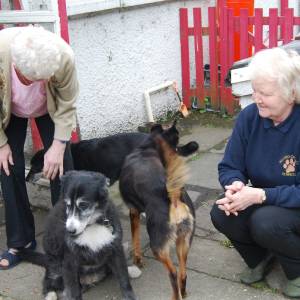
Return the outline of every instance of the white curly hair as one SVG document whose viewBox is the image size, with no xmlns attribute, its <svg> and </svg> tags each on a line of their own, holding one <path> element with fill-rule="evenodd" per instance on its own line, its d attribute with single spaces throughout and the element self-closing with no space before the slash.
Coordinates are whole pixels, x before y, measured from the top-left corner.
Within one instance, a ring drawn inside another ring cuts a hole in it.
<svg viewBox="0 0 300 300">
<path fill-rule="evenodd" d="M 12 61 L 18 70 L 29 80 L 37 80 L 48 79 L 59 69 L 61 58 L 61 54 L 57 42 L 57 38 L 54 33 L 46 30 L 42 27 L 30 26 L 26 26 L 21 29 L 12 42 L 11 49 Z"/>
<path fill-rule="evenodd" d="M 300 57 L 297 52 L 280 48 L 274 48 L 262 50 L 255 54 L 249 65 L 250 80 L 258 79 L 270 81 L 277 81 L 280 91 L 283 100 L 288 102 L 292 100 L 299 104 L 300 102 Z"/>
</svg>

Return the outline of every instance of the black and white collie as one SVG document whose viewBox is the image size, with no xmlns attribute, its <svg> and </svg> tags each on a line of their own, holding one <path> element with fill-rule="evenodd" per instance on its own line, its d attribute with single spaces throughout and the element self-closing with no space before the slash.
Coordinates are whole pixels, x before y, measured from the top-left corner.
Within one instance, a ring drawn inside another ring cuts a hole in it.
<svg viewBox="0 0 300 300">
<path fill-rule="evenodd" d="M 54 207 L 47 218 L 43 242 L 45 254 L 25 250 L 22 254 L 23 259 L 42 266 L 46 268 L 45 276 L 43 282 L 43 292 L 47 300 L 57 299 L 57 292 L 63 291 L 64 299 L 82 299 L 82 284 L 88 281 L 90 276 L 101 278 L 112 272 L 119 282 L 123 299 L 130 300 L 136 299 L 134 292 L 130 283 L 126 261 L 122 245 L 122 228 L 114 206 L 108 198 L 106 177 L 99 173 L 83 171 L 69 171 L 61 179 L 61 191 L 60 200 Z"/>
</svg>

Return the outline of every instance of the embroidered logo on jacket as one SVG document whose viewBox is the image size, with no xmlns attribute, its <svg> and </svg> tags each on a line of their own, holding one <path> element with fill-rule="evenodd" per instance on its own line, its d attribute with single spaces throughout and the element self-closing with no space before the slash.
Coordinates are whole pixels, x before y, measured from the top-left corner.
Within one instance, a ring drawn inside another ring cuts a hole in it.
<svg viewBox="0 0 300 300">
<path fill-rule="evenodd" d="M 280 164 L 281 164 L 283 170 L 282 173 L 283 176 L 296 176 L 296 166 L 298 163 L 295 156 L 293 155 L 286 155 L 280 160 Z"/>
</svg>

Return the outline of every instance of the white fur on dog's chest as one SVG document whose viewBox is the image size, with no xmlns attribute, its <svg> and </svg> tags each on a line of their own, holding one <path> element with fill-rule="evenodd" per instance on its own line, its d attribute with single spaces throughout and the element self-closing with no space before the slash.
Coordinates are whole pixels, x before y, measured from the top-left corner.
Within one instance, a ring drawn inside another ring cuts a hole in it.
<svg viewBox="0 0 300 300">
<path fill-rule="evenodd" d="M 109 228 L 105 226 L 97 224 L 93 224 L 95 225 L 88 226 L 80 236 L 75 240 L 76 244 L 83 246 L 89 247 L 91 250 L 95 252 L 101 249 L 105 246 L 111 244 L 115 237 Z"/>
</svg>

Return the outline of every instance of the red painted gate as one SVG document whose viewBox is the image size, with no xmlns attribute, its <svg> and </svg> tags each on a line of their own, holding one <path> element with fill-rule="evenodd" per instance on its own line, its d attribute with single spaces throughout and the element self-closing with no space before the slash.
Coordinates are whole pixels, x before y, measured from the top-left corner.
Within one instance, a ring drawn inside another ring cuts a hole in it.
<svg viewBox="0 0 300 300">
<path fill-rule="evenodd" d="M 249 43 L 252 47 L 254 53 L 264 48 L 272 48 L 290 42 L 293 38 L 293 30 L 295 25 L 300 25 L 300 17 L 295 17 L 293 10 L 287 7 L 287 0 L 282 1 L 283 6 L 280 12 L 277 8 L 269 8 L 269 16 L 263 16 L 263 10 L 259 8 L 254 9 L 254 16 L 249 16 L 247 9 L 241 9 L 239 16 L 233 16 L 233 9 L 225 7 L 220 9 L 219 23 L 217 20 L 217 9 L 213 7 L 208 8 L 208 26 L 203 26 L 201 8 L 193 8 L 193 24 L 190 28 L 188 17 L 188 9 L 184 8 L 180 9 L 180 32 L 181 52 L 182 74 L 182 88 L 183 100 L 187 107 L 191 107 L 192 102 L 196 101 L 197 106 L 201 108 L 207 105 L 205 98 L 209 99 L 210 105 L 213 110 L 220 111 L 225 111 L 230 114 L 233 114 L 236 103 L 231 93 L 231 88 L 225 86 L 225 79 L 228 71 L 234 61 L 234 33 L 239 33 L 240 37 L 240 59 L 247 58 L 249 54 Z M 191 36 L 194 42 L 193 47 L 195 59 L 194 63 L 195 65 L 195 84 L 191 86 L 191 69 L 190 45 L 189 40 Z M 204 68 L 203 57 L 203 36 L 208 36 L 209 58 L 209 70 Z M 264 25 L 268 27 L 269 35 L 268 40 L 263 40 L 263 33 Z M 203 76 L 209 72 L 209 83 Z M 254 29 L 249 32 L 249 28 Z"/>
</svg>

